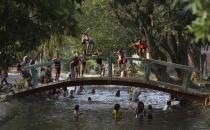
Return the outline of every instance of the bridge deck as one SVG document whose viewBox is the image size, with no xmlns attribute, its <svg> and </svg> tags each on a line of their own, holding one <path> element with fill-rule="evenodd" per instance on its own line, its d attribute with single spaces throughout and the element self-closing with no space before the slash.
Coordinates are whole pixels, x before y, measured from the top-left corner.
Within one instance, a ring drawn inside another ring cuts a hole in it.
<svg viewBox="0 0 210 130">
<path fill-rule="evenodd" d="M 89 85 L 115 85 L 132 86 L 157 90 L 173 94 L 174 95 L 180 97 L 184 97 L 182 98 L 190 100 L 194 101 L 197 101 L 201 103 L 206 105 L 208 103 L 209 99 L 209 95 L 208 93 L 204 93 L 199 90 L 195 89 L 188 88 L 187 90 L 182 86 L 165 83 L 157 81 L 147 81 L 139 79 L 131 79 L 127 78 L 111 77 L 113 78 L 107 77 L 87 77 L 83 78 L 77 78 L 66 80 L 40 85 L 33 89 L 23 89 L 12 92 L 4 96 L 24 96 L 52 89 L 56 88 L 60 88 L 70 86 Z"/>
</svg>

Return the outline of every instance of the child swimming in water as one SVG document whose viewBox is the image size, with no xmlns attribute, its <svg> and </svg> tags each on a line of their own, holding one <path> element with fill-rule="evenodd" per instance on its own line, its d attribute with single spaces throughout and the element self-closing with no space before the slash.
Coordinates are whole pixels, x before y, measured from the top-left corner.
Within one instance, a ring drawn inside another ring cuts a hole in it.
<svg viewBox="0 0 210 130">
<path fill-rule="evenodd" d="M 75 105 L 74 110 L 74 117 L 77 118 L 79 117 L 79 105 Z"/>
<path fill-rule="evenodd" d="M 152 112 L 153 114 L 152 109 L 152 105 L 148 105 L 147 114 L 148 119 L 153 119 L 153 117 Z"/>
<path fill-rule="evenodd" d="M 92 100 L 91 97 L 88 97 L 88 101 L 90 104 Z"/>
<path fill-rule="evenodd" d="M 71 90 L 70 93 L 70 94 L 69 98 L 73 99 L 74 97 L 73 92 L 75 91 Z"/>
<path fill-rule="evenodd" d="M 122 112 L 120 110 L 120 105 L 119 104 L 115 104 L 114 107 L 113 111 L 112 112 L 113 117 L 115 120 L 119 120 L 121 118 L 122 114 Z"/>
<path fill-rule="evenodd" d="M 135 114 L 137 119 L 143 119 L 145 114 L 144 105 L 145 104 L 141 101 L 139 101 L 136 109 L 136 113 Z"/>
<path fill-rule="evenodd" d="M 116 97 L 120 97 L 120 90 L 117 90 L 116 94 L 115 95 Z"/>
<path fill-rule="evenodd" d="M 95 94 L 95 90 L 94 87 L 91 91 L 91 94 Z"/>
<path fill-rule="evenodd" d="M 167 105 L 164 106 L 163 111 L 168 111 L 172 112 L 171 101 L 169 101 L 171 100 L 167 101 Z"/>
</svg>

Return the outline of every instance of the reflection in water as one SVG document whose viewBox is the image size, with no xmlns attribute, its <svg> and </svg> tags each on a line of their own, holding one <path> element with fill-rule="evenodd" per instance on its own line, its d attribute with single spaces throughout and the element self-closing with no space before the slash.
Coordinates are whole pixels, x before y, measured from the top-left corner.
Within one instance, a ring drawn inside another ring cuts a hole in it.
<svg viewBox="0 0 210 130">
<path fill-rule="evenodd" d="M 137 130 L 141 129 L 148 130 L 203 130 L 209 130 L 208 121 L 208 114 L 210 114 L 209 109 L 203 109 L 201 110 L 195 107 L 191 106 L 185 106 L 175 110 L 172 112 L 163 112 L 162 109 L 166 103 L 169 98 L 168 94 L 162 92 L 145 89 L 142 89 L 141 95 L 139 96 L 139 100 L 143 101 L 146 106 L 151 104 L 154 110 L 153 119 L 149 121 L 146 117 L 144 120 L 139 120 L 135 118 L 135 114 L 127 109 L 130 105 L 134 106 L 138 105 L 136 103 L 128 101 L 128 95 L 126 87 L 108 87 L 104 88 L 100 87 L 94 87 L 96 92 L 95 94 L 91 94 L 91 90 L 93 86 L 85 86 L 86 92 L 82 92 L 81 95 L 75 95 L 75 99 L 67 98 L 61 98 L 55 101 L 48 101 L 41 99 L 30 97 L 16 101 L 12 101 L 8 104 L 13 104 L 13 102 L 17 102 L 11 107 L 7 107 L 7 111 L 11 110 L 10 111 L 10 117 L 6 120 L 1 118 L 3 122 L 1 122 L 0 130 Z M 112 111 L 114 103 L 120 103 L 122 110 L 122 119 L 116 122 L 112 117 Z M 73 117 L 74 104 L 79 104 L 81 114 L 78 120 Z M 115 97 L 115 94 L 118 89 L 121 91 L 120 97 Z M 88 97 L 91 97 L 92 103 L 88 102 Z M 1 113 L 2 113 L 3 109 L 0 109 Z M 75 88 L 69 88 L 70 90 Z"/>
</svg>

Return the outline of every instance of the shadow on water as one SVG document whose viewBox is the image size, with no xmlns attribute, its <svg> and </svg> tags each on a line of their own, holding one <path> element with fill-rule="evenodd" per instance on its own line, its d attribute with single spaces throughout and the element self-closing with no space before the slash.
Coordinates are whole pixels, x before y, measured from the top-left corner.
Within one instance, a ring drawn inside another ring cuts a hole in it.
<svg viewBox="0 0 210 130">
<path fill-rule="evenodd" d="M 113 86 L 104 88 L 100 87 L 94 87 L 96 91 L 96 94 L 90 94 L 92 86 L 85 86 L 86 92 L 84 92 L 80 95 L 75 95 L 75 98 L 73 99 L 61 97 L 57 100 L 53 101 L 46 101 L 46 99 L 42 98 L 31 96 L 21 99 L 13 100 L 5 104 L 0 102 L 0 107 L 5 109 L 0 109 L 0 119 L 1 117 L 0 128 L 2 130 L 71 130 L 69 129 L 76 130 L 137 130 L 141 129 L 148 130 L 209 130 L 209 118 L 210 110 L 206 108 L 204 109 L 199 109 L 195 106 L 189 104 L 173 109 L 173 112 L 166 112 L 162 111 L 163 106 L 164 106 L 169 98 L 168 94 L 157 91 L 150 90 L 146 89 L 142 89 L 139 98 L 141 100 L 145 103 L 145 107 L 146 106 L 151 103 L 154 109 L 153 114 L 154 119 L 150 120 L 146 118 L 142 120 L 135 119 L 135 113 L 127 109 L 131 104 L 134 108 L 137 104 L 128 100 L 128 91 L 126 87 L 117 87 Z M 120 103 L 122 110 L 122 119 L 118 121 L 114 121 L 112 117 L 112 108 L 115 103 Z M 79 104 L 80 106 L 81 115 L 77 121 L 73 115 L 73 109 L 75 104 Z M 115 97 L 115 92 L 119 89 L 121 92 L 121 97 Z M 89 103 L 87 99 L 90 96 L 93 102 Z M 1 118 L 2 117 L 4 112 L 5 118 Z M 75 88 L 69 88 L 70 90 Z"/>
</svg>

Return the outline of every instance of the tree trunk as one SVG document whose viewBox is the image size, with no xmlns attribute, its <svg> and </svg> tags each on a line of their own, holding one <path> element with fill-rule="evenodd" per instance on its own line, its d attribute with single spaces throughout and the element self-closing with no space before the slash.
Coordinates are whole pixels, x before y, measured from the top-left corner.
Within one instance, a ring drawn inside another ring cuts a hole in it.
<svg viewBox="0 0 210 130">
<path fill-rule="evenodd" d="M 144 28 L 145 34 L 150 50 L 151 54 L 150 54 L 152 59 L 156 59 L 157 60 L 161 58 L 160 53 L 160 52 L 157 45 L 155 43 L 153 36 L 150 34 L 148 30 Z M 158 81 L 167 82 L 169 82 L 170 77 L 169 76 L 167 72 L 166 71 L 167 67 L 162 65 L 154 64 L 152 64 L 152 73 L 154 73 Z"/>
</svg>

